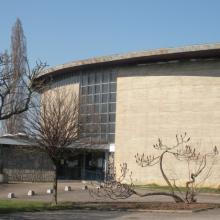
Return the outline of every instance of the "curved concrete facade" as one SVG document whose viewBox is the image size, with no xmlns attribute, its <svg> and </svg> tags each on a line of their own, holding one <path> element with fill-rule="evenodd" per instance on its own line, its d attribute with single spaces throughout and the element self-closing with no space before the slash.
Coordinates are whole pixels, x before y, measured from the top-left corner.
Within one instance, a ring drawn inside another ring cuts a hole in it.
<svg viewBox="0 0 220 220">
<path fill-rule="evenodd" d="M 103 72 L 108 75 L 114 73 L 117 75 L 117 81 L 112 83 L 118 88 L 113 92 L 116 93 L 115 149 L 114 160 L 118 177 L 120 174 L 120 164 L 126 162 L 130 171 L 132 171 L 132 178 L 135 184 L 147 184 L 152 183 L 165 184 L 159 169 L 158 165 L 151 167 L 142 168 L 137 165 L 134 157 L 136 153 L 142 153 L 158 155 L 158 151 L 153 149 L 153 144 L 157 143 L 159 137 L 168 145 L 175 144 L 175 135 L 187 132 L 191 139 L 191 143 L 201 154 L 210 152 L 215 145 L 220 148 L 220 44 L 212 44 L 208 45 L 200 45 L 169 49 L 131 53 L 123 55 L 109 56 L 98 58 L 94 58 L 82 61 L 77 61 L 51 68 L 41 74 L 40 78 L 49 76 L 59 81 L 57 76 L 66 77 L 67 82 L 69 78 L 67 75 L 71 73 L 71 77 L 79 76 L 79 89 L 81 89 L 83 78 L 86 74 L 96 76 L 91 80 L 96 80 L 96 77 Z M 182 185 L 189 176 L 186 164 L 167 157 L 165 165 L 165 171 L 172 180 L 179 181 Z M 205 183 L 206 186 L 218 187 L 220 183 L 220 156 L 218 155 L 212 167 L 210 176 Z M 77 83 L 75 82 L 67 84 L 68 90 Z M 95 86 L 94 83 L 88 86 Z"/>
<path fill-rule="evenodd" d="M 139 184 L 155 183 L 160 184 L 165 184 L 159 169 L 158 165 L 151 167 L 142 168 L 137 165 L 134 156 L 137 153 L 141 153 L 152 154 L 156 156 L 159 152 L 153 148 L 153 144 L 157 143 L 158 136 L 162 139 L 164 143 L 171 144 L 175 144 L 175 135 L 187 132 L 191 137 L 191 142 L 201 153 L 210 152 L 215 145 L 220 147 L 220 64 L 219 60 L 207 60 L 195 61 L 196 60 L 173 63 L 155 64 L 124 68 L 120 68 L 117 84 L 116 136 L 116 140 L 115 163 L 119 173 L 119 164 L 126 162 L 132 174 L 133 181 Z M 177 180 L 188 178 L 187 165 L 172 158 L 165 158 L 165 169 L 171 178 Z M 209 186 L 218 186 L 220 182 L 220 157 L 217 155 L 217 163 L 212 167 L 211 175 L 205 183 Z"/>
</svg>

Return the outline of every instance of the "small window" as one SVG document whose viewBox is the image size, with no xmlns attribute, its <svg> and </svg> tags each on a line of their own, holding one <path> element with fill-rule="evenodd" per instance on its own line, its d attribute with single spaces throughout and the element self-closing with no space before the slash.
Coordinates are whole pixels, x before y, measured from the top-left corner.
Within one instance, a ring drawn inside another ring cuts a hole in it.
<svg viewBox="0 0 220 220">
<path fill-rule="evenodd" d="M 87 104 L 92 104 L 93 102 L 93 97 L 94 96 L 90 95 L 88 96 L 87 97 Z"/>
<path fill-rule="evenodd" d="M 107 133 L 107 124 L 101 124 L 101 133 Z"/>
<path fill-rule="evenodd" d="M 108 94 L 102 94 L 102 103 L 107 103 L 108 101 Z"/>
<path fill-rule="evenodd" d="M 94 102 L 96 103 L 100 103 L 100 95 L 98 94 L 99 95 L 95 95 L 94 98 Z"/>
<path fill-rule="evenodd" d="M 110 95 L 109 102 L 116 102 L 116 93 L 111 93 L 110 92 L 109 97 Z"/>
<path fill-rule="evenodd" d="M 107 111 L 107 104 L 101 104 L 101 111 L 102 113 L 106 113 Z"/>
<path fill-rule="evenodd" d="M 101 76 L 103 76 L 99 73 L 96 73 L 95 76 L 95 83 L 98 84 L 101 82 Z"/>
<path fill-rule="evenodd" d="M 109 133 L 115 133 L 115 124 L 114 123 L 110 123 L 109 126 Z"/>
<path fill-rule="evenodd" d="M 116 73 L 114 72 L 113 71 L 110 75 L 110 82 L 116 82 Z"/>
<path fill-rule="evenodd" d="M 99 116 L 100 115 L 95 113 L 93 114 L 92 115 L 92 121 L 94 125 L 100 122 Z"/>
<path fill-rule="evenodd" d="M 108 81 L 109 78 L 109 74 L 107 73 L 103 73 L 102 76 L 102 82 L 104 83 L 108 83 L 109 79 Z"/>
<path fill-rule="evenodd" d="M 88 76 L 85 72 L 82 76 L 82 84 L 85 85 L 83 86 L 88 85 Z"/>
<path fill-rule="evenodd" d="M 102 93 L 108 93 L 108 84 L 102 84 Z"/>
<path fill-rule="evenodd" d="M 101 114 L 101 123 L 107 123 L 108 117 L 107 119 L 107 114 Z"/>
<path fill-rule="evenodd" d="M 87 122 L 88 123 L 92 123 L 92 115 L 87 115 L 87 120 L 86 118 Z"/>
<path fill-rule="evenodd" d="M 95 91 L 96 95 L 98 93 L 100 93 L 100 85 L 96 85 L 95 87 Z"/>
<path fill-rule="evenodd" d="M 95 84 L 95 74 L 93 73 L 89 73 L 89 83 L 88 81 L 89 85 Z"/>
<path fill-rule="evenodd" d="M 85 115 L 81 115 L 80 119 L 81 123 L 86 123 L 87 121 L 87 116 Z"/>
<path fill-rule="evenodd" d="M 101 143 L 103 144 L 108 142 L 107 139 L 107 135 L 105 134 L 101 134 Z"/>
<path fill-rule="evenodd" d="M 100 136 L 98 134 L 94 134 L 91 136 L 91 140 L 93 144 L 99 144 L 100 140 Z"/>
<path fill-rule="evenodd" d="M 100 113 L 99 112 L 99 104 L 97 104 L 93 106 L 93 112 L 96 114 Z"/>
<path fill-rule="evenodd" d="M 109 141 L 110 143 L 114 143 L 115 141 L 115 134 L 109 134 Z"/>
<path fill-rule="evenodd" d="M 80 110 L 81 114 L 86 114 L 87 112 L 87 106 L 85 105 L 81 105 Z"/>
<path fill-rule="evenodd" d="M 101 133 L 101 125 L 100 124 L 96 124 L 95 130 L 97 130 L 94 132 L 98 134 Z"/>
<path fill-rule="evenodd" d="M 88 86 L 88 94 L 92 94 L 93 92 L 93 86 Z"/>
<path fill-rule="evenodd" d="M 112 114 L 109 114 L 109 122 L 115 122 L 116 117 L 114 113 L 110 113 Z"/>
<path fill-rule="evenodd" d="M 81 103 L 82 104 L 86 104 L 87 100 L 86 96 L 84 95 L 82 96 L 81 97 L 81 101 L 80 99 Z"/>
<path fill-rule="evenodd" d="M 82 93 L 82 95 L 86 95 L 87 93 L 87 87 L 82 87 L 82 91 L 81 89 Z"/>
<path fill-rule="evenodd" d="M 110 92 L 116 92 L 116 83 L 110 83 Z"/>
<path fill-rule="evenodd" d="M 94 110 L 93 107 L 93 105 L 87 105 L 86 108 L 87 106 L 86 113 L 87 114 L 92 114 Z"/>
<path fill-rule="evenodd" d="M 109 112 L 116 112 L 116 104 L 114 103 L 110 103 L 109 106 Z"/>
</svg>

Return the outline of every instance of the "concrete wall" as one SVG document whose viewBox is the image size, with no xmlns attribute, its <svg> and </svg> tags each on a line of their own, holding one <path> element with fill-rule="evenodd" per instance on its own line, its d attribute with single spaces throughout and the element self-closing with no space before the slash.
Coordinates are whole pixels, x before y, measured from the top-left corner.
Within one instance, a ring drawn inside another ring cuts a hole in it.
<svg viewBox="0 0 220 220">
<path fill-rule="evenodd" d="M 151 167 L 142 168 L 136 165 L 134 156 L 137 152 L 158 155 L 158 151 L 154 150 L 152 145 L 156 143 L 159 136 L 166 144 L 175 144 L 175 134 L 179 134 L 186 131 L 191 137 L 193 145 L 203 153 L 210 151 L 214 145 L 220 146 L 220 61 L 210 60 L 204 60 L 202 61 L 188 61 L 176 63 L 172 63 L 134 66 L 120 69 L 117 84 L 116 132 L 116 143 L 115 162 L 118 176 L 119 175 L 120 163 L 127 162 L 129 168 L 133 173 L 132 177 L 135 183 L 142 184 L 152 183 L 165 184 L 161 176 L 158 165 Z M 188 174 L 185 163 L 176 161 L 172 158 L 164 158 L 167 159 L 165 170 L 170 175 L 172 179 L 188 179 Z M 220 185 L 220 157 L 218 156 L 217 161 L 212 170 L 212 174 L 205 185 L 214 186 Z"/>
<path fill-rule="evenodd" d="M 79 96 L 79 83 L 72 83 L 74 84 L 62 85 L 62 84 L 58 86 L 54 86 L 54 87 L 48 89 L 42 93 L 42 101 L 45 97 L 47 99 L 51 99 L 51 97 L 56 97 L 58 93 L 63 97 L 68 98 L 67 101 L 68 101 L 75 98 Z"/>
</svg>

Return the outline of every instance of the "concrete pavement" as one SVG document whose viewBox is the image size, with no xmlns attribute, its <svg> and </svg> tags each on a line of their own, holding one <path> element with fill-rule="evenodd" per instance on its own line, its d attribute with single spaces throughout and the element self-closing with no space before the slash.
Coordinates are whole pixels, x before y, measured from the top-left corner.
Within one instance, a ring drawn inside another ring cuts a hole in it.
<svg viewBox="0 0 220 220">
<path fill-rule="evenodd" d="M 117 220 L 130 220 L 135 219 L 140 220 L 144 219 L 151 220 L 157 220 L 161 219 L 166 220 L 208 220 L 206 219 L 215 220 L 220 220 L 220 209 L 211 210 L 194 213 L 163 213 L 141 212 L 110 211 L 80 210 L 69 210 L 53 211 L 30 213 L 17 213 L 4 215 L 0 215 L 0 220 L 24 220 L 28 219 L 37 220 L 54 220 L 63 219 L 68 220 L 72 219 L 93 220 L 112 219 Z M 16 199 L 29 200 L 47 201 L 51 201 L 51 195 L 46 194 L 46 190 L 52 187 L 52 183 L 15 183 L 11 184 L 0 184 L 0 199 L 6 199 L 9 192 L 14 192 L 16 195 Z M 108 201 L 108 199 L 103 198 L 99 199 L 91 197 L 88 192 L 82 189 L 84 185 L 81 181 L 77 181 L 71 182 L 59 182 L 58 187 L 58 201 L 71 201 L 75 202 L 96 201 Z M 164 202 L 173 200 L 168 197 L 157 196 L 142 198 L 133 196 L 128 199 L 122 201 L 164 201 Z M 207 202 L 220 203 L 220 195 L 216 194 L 203 194 L 198 197 L 198 202 Z M 31 197 L 27 196 L 27 193 L 30 189 L 34 190 L 38 195 Z M 63 188 L 67 185 L 72 187 L 72 191 L 66 193 Z"/>
<path fill-rule="evenodd" d="M 52 188 L 52 183 L 12 183 L 10 184 L 0 184 L 0 199 L 6 199 L 9 192 L 15 193 L 16 199 L 29 200 L 47 201 L 51 201 L 52 195 L 45 194 L 48 188 Z M 91 197 L 87 190 L 82 190 L 84 184 L 80 181 L 69 181 L 65 182 L 58 182 L 58 201 L 81 202 L 104 201 L 113 201 L 105 198 L 97 198 Z M 157 196 L 141 198 L 135 195 L 125 200 L 116 200 L 119 201 L 135 201 L 139 202 L 143 201 L 162 201 L 166 202 L 173 201 L 172 198 L 167 197 L 163 196 Z M 220 203 L 220 194 L 202 194 L 198 196 L 198 202 L 205 202 Z M 27 193 L 30 190 L 35 190 L 36 195 L 32 197 L 28 196 Z M 68 192 L 63 191 L 66 185 L 71 186 L 72 191 Z M 89 182 L 86 184 L 90 184 Z"/>
</svg>

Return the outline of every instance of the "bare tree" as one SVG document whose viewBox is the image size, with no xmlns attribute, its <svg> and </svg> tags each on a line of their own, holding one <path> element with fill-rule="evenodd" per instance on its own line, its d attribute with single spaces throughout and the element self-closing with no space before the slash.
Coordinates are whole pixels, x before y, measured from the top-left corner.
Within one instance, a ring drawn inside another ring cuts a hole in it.
<svg viewBox="0 0 220 220">
<path fill-rule="evenodd" d="M 14 66 L 12 61 L 12 57 L 5 53 L 0 55 L 0 120 L 6 120 L 10 119 L 13 115 L 17 115 L 27 111 L 30 106 L 31 99 L 35 91 L 43 87 L 43 82 L 40 80 L 36 80 L 39 75 L 44 69 L 46 65 L 45 63 L 36 63 L 36 65 L 32 70 L 30 67 L 26 59 L 26 64 L 27 68 L 23 73 L 21 77 L 14 77 L 14 72 L 13 70 Z M 18 94 L 20 98 L 18 100 Z M 20 89 L 22 86 L 22 90 Z"/>
<path fill-rule="evenodd" d="M 59 164 L 64 154 L 67 150 L 71 150 L 70 145 L 77 141 L 79 138 L 80 125 L 79 124 L 79 107 L 78 96 L 75 94 L 68 94 L 65 92 L 58 89 L 53 91 L 43 94 L 40 106 L 30 110 L 27 118 L 26 116 L 26 133 L 32 138 L 39 148 L 48 155 L 52 162 L 54 166 L 53 195 L 53 202 L 57 205 L 57 173 Z"/>
<path fill-rule="evenodd" d="M 8 105 L 8 109 L 13 109 L 14 105 L 14 99 L 18 102 L 22 102 L 24 97 L 23 97 L 26 92 L 25 84 L 24 80 L 25 74 L 27 70 L 27 58 L 26 43 L 26 39 L 23 31 L 22 24 L 19 18 L 18 18 L 15 23 L 12 29 L 11 42 L 11 52 L 10 65 L 11 67 L 9 72 L 10 76 L 8 80 L 11 80 L 14 84 L 9 95 L 7 96 L 8 102 L 12 104 Z M 15 114 L 11 116 L 8 120 L 4 121 L 4 127 L 5 133 L 9 133 L 14 134 L 19 132 L 19 131 L 22 127 L 23 123 L 23 119 L 22 115 L 26 113 L 21 113 L 23 114 Z"/>
<path fill-rule="evenodd" d="M 124 199 L 129 197 L 132 195 L 136 195 L 142 197 L 159 195 L 168 196 L 173 198 L 176 203 L 180 202 L 191 203 L 196 202 L 196 197 L 198 184 L 196 181 L 201 174 L 203 174 L 203 179 L 198 183 L 204 182 L 210 175 L 210 171 L 212 167 L 215 157 L 218 153 L 217 147 L 214 147 L 213 151 L 209 153 L 202 154 L 201 152 L 197 152 L 196 148 L 189 145 L 190 138 L 185 134 L 180 136 L 176 135 L 176 145 L 170 146 L 163 144 L 162 140 L 158 138 L 158 143 L 153 146 L 155 150 L 159 150 L 161 153 L 156 156 L 152 155 L 138 154 L 138 152 L 135 156 L 136 162 L 139 166 L 143 167 L 147 167 L 154 166 L 158 164 L 163 178 L 169 188 L 169 192 L 164 191 L 160 192 L 153 192 L 141 193 L 135 189 L 135 186 L 132 181 L 132 173 L 128 169 L 127 164 L 125 163 L 121 165 L 121 176 L 117 179 L 115 172 L 100 185 L 97 190 L 90 190 L 91 194 L 102 197 L 103 196 L 108 197 L 114 199 Z M 186 165 L 185 169 L 188 170 L 188 179 L 185 183 L 185 189 L 181 188 L 177 186 L 176 181 L 168 177 L 164 169 L 164 165 L 166 164 L 165 155 L 170 155 L 174 157 L 177 161 L 185 161 L 187 165 Z M 124 183 L 125 177 L 129 175 L 130 180 L 130 184 Z M 211 164 L 209 167 L 208 162 L 209 158 L 211 160 Z M 114 169 L 110 166 L 110 170 Z"/>
</svg>

